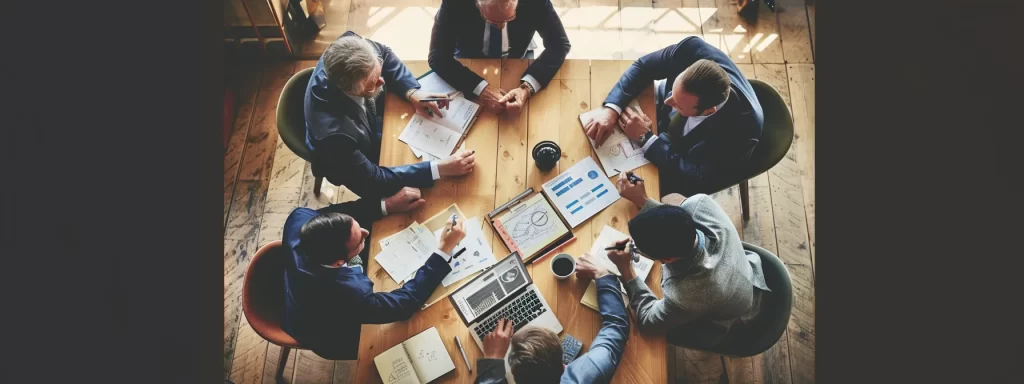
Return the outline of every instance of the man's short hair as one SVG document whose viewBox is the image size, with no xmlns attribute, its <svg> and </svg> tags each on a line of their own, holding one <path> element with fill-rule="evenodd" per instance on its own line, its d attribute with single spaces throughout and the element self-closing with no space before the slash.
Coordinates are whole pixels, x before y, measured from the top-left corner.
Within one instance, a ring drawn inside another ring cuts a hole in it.
<svg viewBox="0 0 1024 384">
<path fill-rule="evenodd" d="M 345 258 L 350 251 L 348 243 L 352 235 L 353 218 L 345 214 L 334 212 L 328 212 L 317 215 L 302 225 L 299 236 L 300 242 L 299 246 L 308 261 L 324 265 L 330 265 Z"/>
<path fill-rule="evenodd" d="M 639 214 L 628 222 L 628 227 L 630 234 L 639 250 L 652 259 L 663 260 L 674 258 L 681 258 L 684 265 L 691 265 L 694 257 L 693 244 L 697 235 L 697 230 L 691 217 L 682 207 L 666 204 L 662 204 Z"/>
<path fill-rule="evenodd" d="M 531 326 L 521 330 L 512 337 L 510 351 L 508 359 L 513 376 L 517 382 L 526 383 L 555 383 L 559 381 L 564 369 L 562 362 L 562 346 L 557 335 L 550 330 Z"/>
<path fill-rule="evenodd" d="M 713 61 L 705 59 L 700 59 L 690 66 L 680 75 L 683 89 L 687 92 L 696 96 L 698 100 L 697 111 L 699 114 L 707 109 L 718 105 L 729 98 L 731 81 L 724 69 L 717 63 Z"/>
<path fill-rule="evenodd" d="M 332 43 L 325 51 L 323 57 L 324 67 L 328 80 L 343 91 L 353 93 L 359 93 L 361 84 L 370 74 L 378 63 L 378 54 L 376 49 L 371 43 L 359 36 L 343 36 Z"/>
</svg>

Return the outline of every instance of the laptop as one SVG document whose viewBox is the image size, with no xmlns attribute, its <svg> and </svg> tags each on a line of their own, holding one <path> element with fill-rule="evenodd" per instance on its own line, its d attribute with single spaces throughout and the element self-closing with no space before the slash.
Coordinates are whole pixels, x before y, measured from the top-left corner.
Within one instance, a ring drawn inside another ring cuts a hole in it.
<svg viewBox="0 0 1024 384">
<path fill-rule="evenodd" d="M 549 329 L 557 334 L 562 332 L 563 328 L 544 298 L 535 286 L 518 252 L 513 252 L 452 293 L 449 298 L 460 317 L 469 330 L 478 347 L 483 350 L 483 338 L 496 328 L 498 320 L 504 318 L 513 321 L 514 333 L 526 326 L 535 326 Z"/>
</svg>

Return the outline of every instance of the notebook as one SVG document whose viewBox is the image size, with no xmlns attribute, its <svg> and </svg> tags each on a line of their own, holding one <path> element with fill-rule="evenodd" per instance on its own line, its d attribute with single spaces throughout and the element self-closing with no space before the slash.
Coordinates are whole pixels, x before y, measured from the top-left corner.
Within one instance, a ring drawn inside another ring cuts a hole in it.
<svg viewBox="0 0 1024 384">
<path fill-rule="evenodd" d="M 627 235 L 613 228 L 606 225 L 594 243 L 589 253 L 602 263 L 612 274 L 619 275 L 621 274 L 616 266 L 607 257 L 607 252 L 604 248 L 614 245 L 614 243 L 628 237 Z M 581 299 L 580 303 L 594 310 L 599 310 L 597 298 L 596 282 L 591 281 L 588 286 Z M 636 275 L 641 281 L 645 281 L 651 270 L 654 264 L 653 260 L 640 256 L 638 262 L 634 262 L 633 265 Z M 623 295 L 623 301 L 628 307 L 629 301 L 624 286 L 619 285 Z"/>
<path fill-rule="evenodd" d="M 601 146 L 597 147 L 592 139 L 588 139 L 608 177 L 612 177 L 620 173 L 614 169 L 624 172 L 633 170 L 650 162 L 645 158 L 641 147 L 626 137 L 620 125 L 618 129 L 614 129 L 608 139 Z M 584 113 L 579 116 L 580 122 L 584 128 L 601 109 L 596 109 Z M 626 108 L 641 108 L 635 99 Z"/>
<path fill-rule="evenodd" d="M 441 109 L 442 117 L 435 116 L 425 117 L 418 114 L 413 114 L 406 126 L 399 136 L 399 140 L 408 144 L 419 159 L 428 154 L 434 158 L 444 158 L 451 155 L 460 140 L 466 134 L 480 112 L 480 105 L 467 99 L 444 81 L 432 70 L 418 79 L 422 89 L 427 91 L 447 94 L 452 98 L 447 109 Z"/>
<path fill-rule="evenodd" d="M 436 328 L 432 327 L 374 357 L 374 362 L 384 383 L 393 384 L 423 384 L 428 383 L 454 370 L 455 366 Z"/>
</svg>

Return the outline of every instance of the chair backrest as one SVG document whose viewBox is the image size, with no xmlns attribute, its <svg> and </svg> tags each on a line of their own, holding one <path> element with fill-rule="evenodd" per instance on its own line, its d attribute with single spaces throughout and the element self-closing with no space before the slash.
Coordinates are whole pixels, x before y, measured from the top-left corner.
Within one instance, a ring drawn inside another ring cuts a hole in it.
<svg viewBox="0 0 1024 384">
<path fill-rule="evenodd" d="M 758 254 L 761 259 L 762 268 L 766 284 L 771 291 L 763 296 L 759 314 L 746 329 L 729 336 L 727 340 L 715 348 L 717 353 L 733 356 L 753 356 L 764 352 L 776 343 L 786 329 L 789 321 L 792 308 L 792 284 L 788 270 L 780 259 L 769 251 L 751 244 L 743 243 L 744 249 Z"/>
<path fill-rule="evenodd" d="M 305 132 L 304 101 L 306 89 L 314 68 L 306 68 L 293 75 L 287 82 L 280 95 L 277 110 L 277 123 L 279 135 L 284 143 L 298 156 L 308 161 L 312 159 L 312 153 L 305 144 Z"/>
<path fill-rule="evenodd" d="M 768 84 L 760 80 L 753 79 L 749 81 L 760 103 L 764 116 L 764 124 L 761 138 L 751 157 L 751 167 L 747 171 L 753 174 L 746 178 L 753 177 L 770 169 L 784 158 L 792 143 L 794 135 L 793 121 L 787 105 L 778 91 Z"/>
<path fill-rule="evenodd" d="M 284 331 L 281 327 L 285 301 L 284 276 L 288 254 L 281 241 L 277 240 L 261 247 L 251 259 L 243 281 L 243 313 L 252 329 L 263 338 L 274 344 L 296 348 L 301 348 L 298 342 Z"/>
</svg>

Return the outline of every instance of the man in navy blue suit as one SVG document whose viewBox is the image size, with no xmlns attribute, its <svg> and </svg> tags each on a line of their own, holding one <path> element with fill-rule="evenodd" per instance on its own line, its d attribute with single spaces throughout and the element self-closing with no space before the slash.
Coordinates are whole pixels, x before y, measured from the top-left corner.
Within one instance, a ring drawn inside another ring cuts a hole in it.
<svg viewBox="0 0 1024 384">
<path fill-rule="evenodd" d="M 349 30 L 327 48 L 317 64 L 308 83 L 304 103 L 304 113 L 306 121 L 306 145 L 313 151 L 312 170 L 314 175 L 323 176 L 334 185 L 343 185 L 361 197 L 375 199 L 392 195 L 405 187 L 430 187 L 438 178 L 464 175 L 473 169 L 475 159 L 470 151 L 461 151 L 445 159 L 393 167 L 378 167 L 381 146 L 384 98 L 379 96 L 386 89 L 415 105 L 417 113 L 443 115 L 446 103 L 439 105 L 433 101 L 422 101 L 428 97 L 445 96 L 420 90 L 420 85 L 410 71 L 387 46 L 361 37 Z"/>
<path fill-rule="evenodd" d="M 355 201 L 332 205 L 315 211 L 307 208 L 297 208 L 286 219 L 283 234 L 283 245 L 291 254 L 285 273 L 285 312 L 281 327 L 305 347 L 322 357 L 334 360 L 353 360 L 357 357 L 361 324 L 381 324 L 407 320 L 421 307 L 451 269 L 453 247 L 465 236 L 462 221 L 453 226 L 450 221 L 442 233 L 440 245 L 411 279 L 400 288 L 390 292 L 374 292 L 372 282 L 365 274 L 365 265 L 359 255 L 365 248 L 369 232 L 361 227 L 361 223 L 368 225 L 384 215 L 376 200 L 360 199 Z M 421 205 L 423 200 L 413 203 L 401 198 L 385 198 L 387 212 L 396 213 L 410 211 Z"/>
<path fill-rule="evenodd" d="M 679 43 L 641 57 L 625 72 L 604 101 L 601 114 L 585 126 L 587 135 L 600 145 L 609 137 L 616 125 L 621 126 L 626 136 L 643 149 L 646 158 L 658 167 L 663 194 L 679 193 L 685 196 L 714 192 L 707 189 L 720 184 L 744 166 L 760 139 L 764 120 L 762 109 L 750 84 L 726 54 L 698 37 L 688 37 Z M 629 102 L 655 81 L 657 124 L 661 134 L 654 136 L 652 130 L 652 122 L 640 109 L 626 108 Z"/>
<path fill-rule="evenodd" d="M 436 14 L 432 32 L 428 59 L 430 67 L 447 82 L 465 94 L 478 96 L 484 109 L 496 113 L 507 111 L 512 114 L 519 114 L 528 98 L 546 86 L 561 66 L 571 47 L 563 25 L 550 0 L 442 0 L 440 8 Z M 507 91 L 500 89 L 497 84 L 489 84 L 483 78 L 461 64 L 455 58 L 533 58 L 531 44 L 535 33 L 540 33 L 545 49 L 523 74 L 519 86 Z"/>
</svg>

